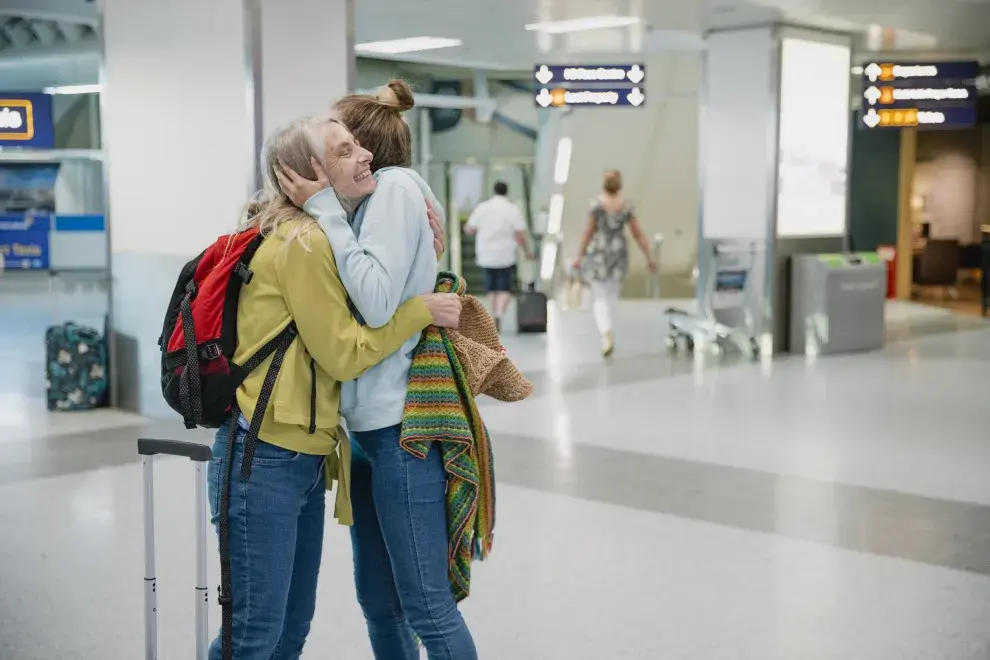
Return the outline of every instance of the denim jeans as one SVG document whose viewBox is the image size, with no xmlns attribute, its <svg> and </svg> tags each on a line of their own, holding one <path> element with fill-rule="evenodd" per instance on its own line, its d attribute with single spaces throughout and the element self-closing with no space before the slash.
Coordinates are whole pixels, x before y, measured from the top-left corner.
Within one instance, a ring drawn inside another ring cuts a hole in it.
<svg viewBox="0 0 990 660">
<path fill-rule="evenodd" d="M 250 478 L 245 482 L 240 476 L 245 430 L 239 427 L 234 450 L 230 488 L 229 531 L 233 609 L 233 656 L 239 660 L 292 660 L 300 657 L 314 615 L 318 574 L 322 557 L 325 513 L 325 457 L 297 453 L 257 440 Z M 208 471 L 209 496 L 213 523 L 219 535 L 219 505 L 226 448 L 227 427 L 220 427 L 213 448 L 214 457 Z M 221 660 L 221 640 L 219 634 L 210 647 L 209 660 Z"/>
<path fill-rule="evenodd" d="M 448 542 L 445 501 L 446 479 L 439 446 L 434 443 L 426 459 L 422 461 L 399 446 L 400 425 L 373 431 L 352 433 L 352 477 L 351 490 L 354 524 L 351 529 L 357 596 L 366 620 L 374 656 L 378 660 L 416 660 L 420 657 L 411 631 L 421 639 L 430 660 L 476 660 L 478 656 L 472 637 L 455 603 L 448 578 Z"/>
</svg>

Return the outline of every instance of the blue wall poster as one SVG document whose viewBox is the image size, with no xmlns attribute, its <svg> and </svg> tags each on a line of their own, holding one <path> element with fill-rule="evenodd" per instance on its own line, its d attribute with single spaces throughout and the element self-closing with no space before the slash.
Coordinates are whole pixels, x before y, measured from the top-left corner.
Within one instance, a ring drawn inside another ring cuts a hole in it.
<svg viewBox="0 0 990 660">
<path fill-rule="evenodd" d="M 54 125 L 51 95 L 42 93 L 22 93 L 0 92 L 0 147 L 19 147 L 33 149 L 54 149 Z"/>
<path fill-rule="evenodd" d="M 31 214 L 38 215 L 55 213 L 55 187 L 59 171 L 59 164 L 12 163 L 0 166 L 0 215 L 18 215 Z"/>
<path fill-rule="evenodd" d="M 0 255 L 2 255 L 5 270 L 48 270 L 50 266 L 50 234 L 53 216 L 48 215 L 20 214 L 22 215 L 0 215 Z"/>
</svg>

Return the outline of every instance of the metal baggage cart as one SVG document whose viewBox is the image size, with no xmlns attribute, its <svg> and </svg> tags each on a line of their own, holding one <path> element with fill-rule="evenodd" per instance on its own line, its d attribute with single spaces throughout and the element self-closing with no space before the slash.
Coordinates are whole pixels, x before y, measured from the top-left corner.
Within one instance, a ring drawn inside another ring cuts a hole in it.
<svg viewBox="0 0 990 660">
<path fill-rule="evenodd" d="M 677 308 L 667 308 L 669 330 L 666 342 L 669 350 L 676 350 L 682 345 L 690 352 L 698 345 L 708 346 L 716 353 L 721 353 L 726 346 L 731 346 L 749 358 L 756 358 L 761 353 L 752 312 L 759 299 L 757 278 L 753 275 L 763 262 L 764 249 L 761 243 L 750 241 L 723 241 L 710 244 L 710 266 L 703 281 L 702 294 L 697 315 Z"/>
</svg>

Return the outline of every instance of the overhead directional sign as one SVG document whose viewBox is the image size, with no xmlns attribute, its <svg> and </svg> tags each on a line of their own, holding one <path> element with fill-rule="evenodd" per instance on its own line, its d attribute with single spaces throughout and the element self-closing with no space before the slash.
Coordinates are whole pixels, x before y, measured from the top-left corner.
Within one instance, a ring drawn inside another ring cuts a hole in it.
<svg viewBox="0 0 990 660">
<path fill-rule="evenodd" d="M 591 107 L 640 107 L 645 103 L 646 95 L 645 88 L 646 68 L 644 64 L 606 65 L 555 65 L 539 64 L 534 66 L 533 73 L 534 80 L 540 85 L 534 93 L 534 102 L 542 108 L 586 106 Z"/>
<path fill-rule="evenodd" d="M 932 63 L 890 63 L 872 62 L 863 67 L 860 120 L 860 127 L 865 129 L 914 127 L 933 128 L 964 128 L 976 124 L 978 96 L 975 81 L 979 73 L 978 62 L 959 61 Z"/>
<path fill-rule="evenodd" d="M 624 88 L 556 88 L 550 89 L 545 87 L 540 89 L 535 96 L 536 103 L 542 107 L 589 106 L 625 106 L 638 107 L 642 106 L 646 99 L 645 93 L 640 87 Z"/>
<path fill-rule="evenodd" d="M 570 83 L 596 83 L 629 84 L 637 85 L 643 82 L 646 76 L 646 68 L 644 64 L 617 65 L 551 65 L 541 64 L 534 66 L 534 79 L 542 85 L 554 84 L 555 86 Z"/>
</svg>

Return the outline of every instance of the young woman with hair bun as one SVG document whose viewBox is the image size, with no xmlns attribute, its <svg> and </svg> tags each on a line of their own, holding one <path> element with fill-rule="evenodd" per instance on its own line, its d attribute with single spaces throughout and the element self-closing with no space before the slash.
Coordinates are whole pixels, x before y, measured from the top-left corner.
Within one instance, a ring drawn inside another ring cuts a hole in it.
<svg viewBox="0 0 990 660">
<path fill-rule="evenodd" d="M 472 636 L 457 607 L 448 578 L 449 563 L 446 518 L 446 475 L 439 444 L 434 443 L 424 460 L 401 448 L 399 442 L 412 355 L 421 334 L 415 333 L 401 349 L 341 389 L 341 410 L 352 436 L 351 498 L 355 520 L 351 530 L 357 596 L 365 617 L 374 655 L 377 660 L 418 660 L 417 635 L 432 660 L 475 660 L 478 656 Z M 359 319 L 373 328 L 388 324 L 403 301 L 434 290 L 438 264 L 427 216 L 428 202 L 443 219 L 443 208 L 425 181 L 411 168 L 412 152 L 410 130 L 401 113 L 414 107 L 413 93 L 404 81 L 392 80 L 373 95 L 353 94 L 336 101 L 331 114 L 340 125 L 327 141 L 327 171 L 314 162 L 315 182 L 285 167 L 280 182 L 289 198 L 317 220 L 330 240 L 339 272 Z M 348 173 L 335 170 L 335 159 L 354 153 L 366 154 L 375 185 L 373 193 L 357 198 L 348 198 Z"/>
</svg>

